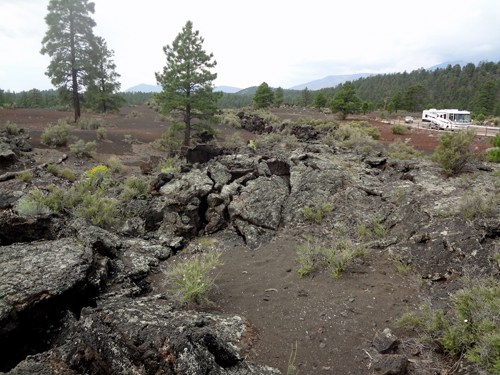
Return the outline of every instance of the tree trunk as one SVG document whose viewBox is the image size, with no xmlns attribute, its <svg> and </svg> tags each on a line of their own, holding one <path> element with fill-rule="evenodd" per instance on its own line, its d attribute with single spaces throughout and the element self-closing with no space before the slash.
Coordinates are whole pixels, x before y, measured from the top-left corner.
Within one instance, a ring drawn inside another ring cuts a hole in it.
<svg viewBox="0 0 500 375">
<path fill-rule="evenodd" d="M 73 99 L 75 114 L 75 124 L 81 115 L 80 112 L 80 106 L 78 92 L 78 88 L 77 75 L 75 70 L 73 70 L 72 73 L 72 83 Z"/>
<path fill-rule="evenodd" d="M 191 119 L 190 112 L 191 111 L 190 104 L 188 104 L 186 108 L 185 116 L 184 118 L 185 126 L 184 145 L 186 146 L 190 146 L 190 123 Z"/>
</svg>

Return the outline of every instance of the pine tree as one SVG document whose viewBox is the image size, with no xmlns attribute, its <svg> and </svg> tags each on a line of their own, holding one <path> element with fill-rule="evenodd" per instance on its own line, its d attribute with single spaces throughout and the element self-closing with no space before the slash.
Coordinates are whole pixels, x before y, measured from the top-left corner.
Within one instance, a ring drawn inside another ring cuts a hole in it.
<svg viewBox="0 0 500 375">
<path fill-rule="evenodd" d="M 274 97 L 274 103 L 275 107 L 279 107 L 284 104 L 284 93 L 283 88 L 279 87 L 275 90 Z"/>
<path fill-rule="evenodd" d="M 307 87 L 301 91 L 301 105 L 305 107 L 306 107 L 311 103 L 312 99 L 312 95 L 310 89 L 309 91 Z"/>
<path fill-rule="evenodd" d="M 272 105 L 272 104 L 274 100 L 274 94 L 272 90 L 268 85 L 266 82 L 263 82 L 257 89 L 254 95 L 253 100 L 254 107 L 257 109 L 262 108 L 266 108 Z"/>
<path fill-rule="evenodd" d="M 80 116 L 80 106 L 79 89 L 88 81 L 94 70 L 92 59 L 95 43 L 92 29 L 96 24 L 89 14 L 94 12 L 94 3 L 87 0 L 50 0 L 47 9 L 48 13 L 45 19 L 48 29 L 42 43 L 41 53 L 52 58 L 45 75 L 50 76 L 53 86 L 66 88 L 71 91 L 75 113 L 75 122 Z"/>
<path fill-rule="evenodd" d="M 323 93 L 321 91 L 316 94 L 313 104 L 314 107 L 319 109 L 325 107 L 327 102 L 327 99 Z"/>
<path fill-rule="evenodd" d="M 86 94 L 86 98 L 90 103 L 91 109 L 102 112 L 113 111 L 118 111 L 120 107 L 126 100 L 121 95 L 115 94 L 120 90 L 121 84 L 116 80 L 121 76 L 115 71 L 116 67 L 113 60 L 114 54 L 114 50 L 108 50 L 106 41 L 100 37 L 96 37 L 96 43 L 95 56 L 94 60 L 96 65 L 96 72 L 95 79 L 89 82 Z"/>
<path fill-rule="evenodd" d="M 387 109 L 387 111 L 390 113 L 388 114 L 393 114 L 395 111 L 395 105 L 393 101 L 391 101 L 388 106 Z"/>
<path fill-rule="evenodd" d="M 476 110 L 481 110 L 485 107 L 485 115 L 488 115 L 494 112 L 495 107 L 498 88 L 497 84 L 491 80 L 487 80 L 481 87 L 481 88 L 477 94 L 477 97 L 475 102 L 475 106 Z"/>
<path fill-rule="evenodd" d="M 368 111 L 369 113 L 369 106 L 368 102 L 364 101 L 362 104 L 361 108 L 361 112 L 365 115 Z"/>
<path fill-rule="evenodd" d="M 361 99 L 357 96 L 356 91 L 354 84 L 347 80 L 342 86 L 341 90 L 335 94 L 334 98 L 331 101 L 330 108 L 333 113 L 340 112 L 339 119 L 347 119 L 348 115 L 356 113 L 360 110 L 361 106 Z"/>
<path fill-rule="evenodd" d="M 171 46 L 167 45 L 163 48 L 167 61 L 162 73 L 155 73 L 157 82 L 162 86 L 163 92 L 154 95 L 158 102 L 162 104 L 161 113 L 166 114 L 176 111 L 180 111 L 185 126 L 184 143 L 188 147 L 190 143 L 191 123 L 192 119 L 209 120 L 216 108 L 217 101 L 222 97 L 222 92 L 214 92 L 212 83 L 217 78 L 217 74 L 210 71 L 218 63 L 213 59 L 213 53 L 207 54 L 202 48 L 204 39 L 199 35 L 199 31 L 193 31 L 193 25 L 192 21 L 187 21 L 181 32 L 177 36 Z"/>
</svg>

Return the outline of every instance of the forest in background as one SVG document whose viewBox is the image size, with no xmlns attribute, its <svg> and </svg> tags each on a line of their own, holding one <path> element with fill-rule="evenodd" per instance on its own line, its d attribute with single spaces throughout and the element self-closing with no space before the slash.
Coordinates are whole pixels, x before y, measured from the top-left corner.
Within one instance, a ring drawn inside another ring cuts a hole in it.
<svg viewBox="0 0 500 375">
<path fill-rule="evenodd" d="M 361 100 L 371 103 L 373 109 L 386 110 L 391 102 L 395 103 L 397 109 L 407 109 L 415 112 L 427 108 L 453 108 L 469 110 L 477 113 L 482 112 L 486 115 L 500 115 L 500 101 L 498 97 L 500 89 L 500 62 L 482 62 L 477 65 L 470 63 L 463 67 L 457 65 L 431 71 L 423 69 L 415 70 L 411 72 L 384 74 L 361 78 L 352 82 Z M 0 89 L 0 107 L 9 108 L 13 106 L 20 108 L 41 108 L 70 109 L 66 92 L 62 90 L 32 90 L 14 93 Z M 306 95 L 303 90 L 283 90 L 284 96 L 284 104 L 311 106 L 317 93 L 322 92 L 329 101 L 342 89 L 343 83 L 334 87 L 317 90 L 307 90 Z M 241 108 L 251 103 L 258 86 L 254 86 L 233 94 L 225 93 L 218 103 L 220 108 Z M 148 100 L 153 98 L 153 93 L 135 92 L 118 93 L 124 98 L 123 105 L 127 106 L 144 104 Z M 81 94 L 83 107 L 85 108 L 85 92 Z M 405 103 L 411 103 L 408 107 Z"/>
</svg>

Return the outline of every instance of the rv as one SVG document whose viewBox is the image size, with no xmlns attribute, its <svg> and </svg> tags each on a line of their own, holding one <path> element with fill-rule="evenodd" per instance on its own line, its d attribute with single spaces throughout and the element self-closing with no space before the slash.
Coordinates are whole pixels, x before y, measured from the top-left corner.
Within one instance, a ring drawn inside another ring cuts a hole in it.
<svg viewBox="0 0 500 375">
<path fill-rule="evenodd" d="M 445 109 L 441 110 L 433 109 L 424 110 L 422 114 L 422 125 L 427 124 L 431 127 L 434 127 L 440 129 L 447 129 L 451 130 L 458 129 L 467 129 L 467 127 L 471 125 L 470 112 L 468 111 L 461 111 L 457 109 Z"/>
</svg>

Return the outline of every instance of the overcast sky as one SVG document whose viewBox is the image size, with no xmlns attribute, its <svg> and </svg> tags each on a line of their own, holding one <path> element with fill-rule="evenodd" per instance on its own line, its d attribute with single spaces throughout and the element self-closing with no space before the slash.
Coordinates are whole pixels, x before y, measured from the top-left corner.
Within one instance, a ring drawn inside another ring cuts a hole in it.
<svg viewBox="0 0 500 375">
<path fill-rule="evenodd" d="M 412 1 L 390 0 L 310 1 L 255 0 L 247 2 L 240 1 L 206 0 L 175 1 L 171 0 L 95 0 L 95 34 L 103 37 L 115 52 L 115 59 L 123 90 L 141 83 L 156 84 L 154 73 L 162 70 L 166 60 L 162 47 L 171 43 L 187 21 L 191 20 L 204 39 L 204 50 L 213 53 L 217 63 L 215 71 L 218 75 L 215 86 L 225 85 L 244 88 L 266 82 L 271 86 L 287 88 L 331 75 L 362 73 L 388 73 L 410 71 L 422 67 L 426 68 L 447 61 L 463 60 L 477 63 L 482 60 L 500 62 L 500 0 L 428 0 Z M 44 18 L 49 0 L 0 0 L 0 89 L 16 91 L 54 88 L 45 74 L 50 58 L 40 54 L 41 42 L 47 29 Z"/>
</svg>

